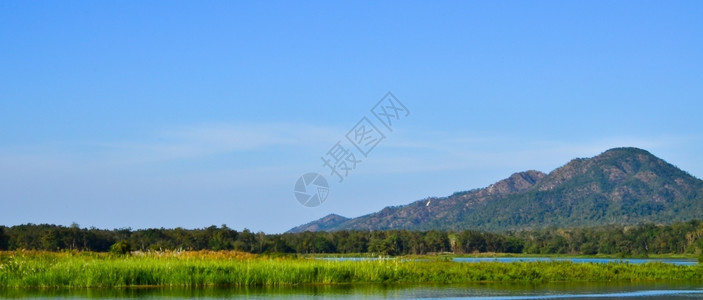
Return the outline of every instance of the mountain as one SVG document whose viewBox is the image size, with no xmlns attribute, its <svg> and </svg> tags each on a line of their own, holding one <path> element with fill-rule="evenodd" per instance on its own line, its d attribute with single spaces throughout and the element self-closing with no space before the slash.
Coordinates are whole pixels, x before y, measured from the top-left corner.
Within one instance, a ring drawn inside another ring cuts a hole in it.
<svg viewBox="0 0 703 300">
<path fill-rule="evenodd" d="M 311 222 L 306 224 L 295 227 L 288 232 L 292 232 L 317 231 L 328 231 L 334 229 L 346 221 L 350 220 L 349 218 L 343 217 L 335 214 L 331 214 L 316 221 Z"/>
<path fill-rule="evenodd" d="M 331 215 L 310 223 L 293 228 L 290 232 L 314 231 L 406 229 L 411 230 L 460 230 L 467 229 L 495 231 L 533 229 L 553 226 L 562 227 L 594 226 L 608 224 L 635 224 L 644 222 L 665 223 L 695 219 L 703 219 L 703 181 L 698 179 L 642 149 L 634 148 L 614 148 L 594 157 L 575 159 L 547 174 L 532 170 L 518 173 L 484 188 L 456 193 L 447 197 L 423 199 L 403 206 L 387 207 L 377 212 L 351 219 L 335 215 Z"/>
</svg>

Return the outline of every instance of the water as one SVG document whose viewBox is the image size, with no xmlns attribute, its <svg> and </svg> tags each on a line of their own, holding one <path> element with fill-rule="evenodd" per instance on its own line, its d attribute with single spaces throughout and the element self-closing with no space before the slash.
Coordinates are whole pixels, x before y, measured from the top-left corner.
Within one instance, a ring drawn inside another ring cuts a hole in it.
<svg viewBox="0 0 703 300">
<path fill-rule="evenodd" d="M 115 289 L 19 289 L 0 290 L 0 298 L 33 299 L 147 299 L 249 299 L 377 299 L 488 299 L 492 300 L 509 299 L 668 299 L 703 299 L 703 283 L 650 283 L 558 283 L 542 284 L 480 283 L 460 285 L 321 285 L 275 288 L 137 288 Z"/>
<path fill-rule="evenodd" d="M 595 283 L 563 283 L 541 284 L 499 283 L 479 283 L 459 285 L 378 285 L 371 284 L 361 285 L 316 285 L 275 288 L 135 288 L 113 289 L 10 289 L 0 290 L 0 298 L 28 299 L 164 299 L 270 299 L 276 298 L 295 299 L 476 299 L 500 300 L 527 299 L 630 299 L 703 299 L 703 282 L 684 283 L 674 282 L 618 283 L 607 282 Z M 679 265 L 696 265 L 697 261 L 682 259 L 618 259 L 596 258 L 551 258 L 537 257 L 485 258 L 453 258 L 456 263 L 489 262 L 550 261 L 571 261 L 577 263 L 600 263 L 623 262 L 636 264 L 654 262 L 667 263 Z M 390 258 L 348 257 L 326 257 L 321 259 L 343 261 L 377 260 Z"/>
<path fill-rule="evenodd" d="M 698 264 L 697 260 L 689 259 L 645 259 L 595 258 L 557 258 L 535 257 L 513 257 L 495 258 L 482 257 L 478 258 L 454 258 L 453 260 L 457 262 L 522 262 L 545 261 L 568 261 L 576 263 L 607 263 L 622 262 L 634 264 L 651 263 L 655 262 L 679 265 L 694 265 Z"/>
<path fill-rule="evenodd" d="M 621 258 L 578 258 L 560 257 L 558 258 L 542 257 L 459 257 L 451 259 L 456 262 L 499 262 L 508 263 L 512 262 L 559 261 L 568 261 L 576 263 L 616 263 L 621 262 L 634 264 L 653 263 L 657 262 L 678 265 L 695 265 L 699 263 L 694 259 L 643 259 Z M 390 259 L 394 258 L 376 257 L 321 257 L 322 260 L 345 261 L 383 260 Z"/>
</svg>

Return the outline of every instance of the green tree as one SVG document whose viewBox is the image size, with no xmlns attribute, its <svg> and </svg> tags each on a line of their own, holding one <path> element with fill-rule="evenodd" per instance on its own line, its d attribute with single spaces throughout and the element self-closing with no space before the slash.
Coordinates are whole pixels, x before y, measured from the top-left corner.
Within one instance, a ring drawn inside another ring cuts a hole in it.
<svg viewBox="0 0 703 300">
<path fill-rule="evenodd" d="M 125 240 L 120 241 L 114 244 L 110 247 L 110 252 L 117 255 L 128 255 L 131 253 L 132 249 L 131 245 Z"/>
<path fill-rule="evenodd" d="M 253 253 L 256 248 L 256 235 L 249 230 L 245 228 L 238 236 L 236 241 L 234 245 L 235 250 L 244 251 Z"/>
<path fill-rule="evenodd" d="M 234 241 L 236 236 L 236 231 L 231 230 L 224 224 L 218 229 L 213 225 L 206 230 L 209 232 L 209 240 L 208 245 L 209 249 L 217 251 L 220 250 L 229 250 L 233 248 Z"/>
<path fill-rule="evenodd" d="M 373 232 L 369 240 L 368 251 L 375 254 L 388 255 L 388 250 L 387 246 L 388 246 L 385 242 L 386 235 L 385 232 Z"/>
<path fill-rule="evenodd" d="M 552 235 L 550 239 L 548 240 L 546 244 L 541 250 L 543 254 L 558 254 L 565 253 L 568 246 L 567 240 L 563 236 L 557 235 Z"/>
<path fill-rule="evenodd" d="M 330 253 L 335 252 L 334 247 L 334 246 L 330 240 L 324 236 L 320 234 L 319 234 L 315 237 L 314 244 L 314 253 Z"/>
<path fill-rule="evenodd" d="M 459 241 L 458 241 L 461 246 L 463 252 L 467 253 L 482 252 L 486 252 L 486 241 L 480 233 L 475 231 L 466 230 L 461 232 L 458 237 Z"/>
<path fill-rule="evenodd" d="M 42 236 L 41 240 L 42 248 L 43 250 L 52 251 L 56 251 L 61 249 L 60 238 L 59 232 L 54 229 L 50 229 Z"/>
<path fill-rule="evenodd" d="M 387 255 L 398 255 L 403 253 L 402 244 L 402 243 L 396 232 L 391 232 L 386 238 L 383 242 L 385 250 Z"/>
<path fill-rule="evenodd" d="M 420 232 L 412 231 L 406 231 L 405 234 L 407 253 L 411 253 L 417 255 L 425 254 L 427 247 L 423 238 Z"/>
<path fill-rule="evenodd" d="M 504 241 L 503 252 L 508 253 L 522 253 L 522 252 L 524 248 L 524 242 L 521 240 L 517 238 L 513 237 L 509 237 Z"/>
<path fill-rule="evenodd" d="M 275 253 L 293 253 L 295 252 L 293 248 L 286 242 L 286 240 L 283 235 L 274 235 L 271 239 L 271 246 L 268 251 Z"/>
<path fill-rule="evenodd" d="M 597 245 L 591 242 L 585 242 L 587 243 L 583 243 L 580 248 L 582 254 L 591 255 L 597 254 L 598 253 L 598 249 Z"/>
<path fill-rule="evenodd" d="M 194 243 L 193 237 L 189 233 L 187 230 L 181 227 L 178 227 L 170 231 L 172 238 L 173 243 L 178 249 L 191 250 L 193 249 Z"/>
<path fill-rule="evenodd" d="M 8 250 L 8 242 L 9 238 L 5 233 L 5 228 L 4 226 L 0 226 L 0 250 Z"/>
<path fill-rule="evenodd" d="M 158 248 L 153 248 L 152 246 L 167 238 L 162 229 L 146 229 L 142 230 L 139 230 L 133 233 L 130 237 L 131 244 L 135 246 L 138 249 L 143 251 L 150 249 L 154 249 L 158 250 Z"/>
<path fill-rule="evenodd" d="M 424 239 L 430 252 L 446 252 L 449 248 L 449 244 L 447 234 L 448 233 L 435 230 L 425 232 L 425 237 Z"/>
</svg>

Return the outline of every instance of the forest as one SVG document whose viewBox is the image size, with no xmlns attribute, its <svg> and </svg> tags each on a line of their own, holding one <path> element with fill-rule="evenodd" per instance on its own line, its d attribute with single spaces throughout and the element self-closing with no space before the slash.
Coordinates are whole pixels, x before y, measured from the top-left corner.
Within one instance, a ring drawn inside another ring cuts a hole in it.
<svg viewBox="0 0 703 300">
<path fill-rule="evenodd" d="M 469 254 L 476 253 L 513 253 L 590 255 L 599 254 L 629 256 L 646 256 L 650 254 L 690 254 L 703 253 L 703 221 L 696 220 L 666 225 L 644 224 L 633 226 L 603 226 L 587 228 L 554 228 L 496 233 L 470 230 L 458 231 L 412 231 L 400 230 L 378 231 L 349 231 L 267 234 L 246 229 L 238 231 L 223 225 L 197 229 L 133 229 L 127 228 L 109 230 L 93 228 L 81 228 L 77 223 L 69 226 L 42 224 L 27 224 L 8 227 L 0 225 L 0 250 L 34 250 L 57 251 L 73 250 L 103 252 L 115 251 L 119 252 L 173 250 L 234 250 L 252 253 L 295 253 L 302 254 L 335 253 L 387 255 L 421 255 L 435 253 Z"/>
</svg>

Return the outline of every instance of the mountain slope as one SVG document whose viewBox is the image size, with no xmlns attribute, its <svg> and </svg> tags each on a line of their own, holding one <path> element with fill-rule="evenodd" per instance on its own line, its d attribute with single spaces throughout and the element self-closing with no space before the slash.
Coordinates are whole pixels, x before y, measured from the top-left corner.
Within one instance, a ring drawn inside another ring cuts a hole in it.
<svg viewBox="0 0 703 300">
<path fill-rule="evenodd" d="M 703 181 L 696 178 L 643 150 L 634 148 L 616 148 L 590 159 L 576 159 L 550 173 L 526 193 L 507 197 L 498 202 L 490 203 L 476 211 L 463 223 L 468 226 L 481 226 L 493 230 L 505 228 L 557 226 L 586 226 L 606 224 L 632 224 L 644 222 L 669 223 L 703 217 Z M 482 218 L 489 215 L 491 219 L 487 221 Z"/>
<path fill-rule="evenodd" d="M 295 227 L 288 232 L 320 231 L 326 231 L 335 229 L 338 226 L 346 221 L 351 219 L 334 214 L 330 214 L 318 220 L 302 225 Z"/>
<path fill-rule="evenodd" d="M 644 150 L 633 148 L 615 148 L 589 159 L 575 159 L 548 174 L 537 171 L 529 171 L 518 173 L 485 188 L 456 193 L 448 197 L 419 200 L 404 206 L 388 207 L 378 212 L 352 219 L 348 219 L 334 215 L 294 228 L 291 232 L 311 231 L 404 229 L 415 230 L 441 229 L 448 230 L 474 229 L 495 231 L 556 226 L 564 227 L 587 226 L 607 224 L 634 224 L 644 222 L 668 223 L 703 217 L 703 182 Z"/>
</svg>

